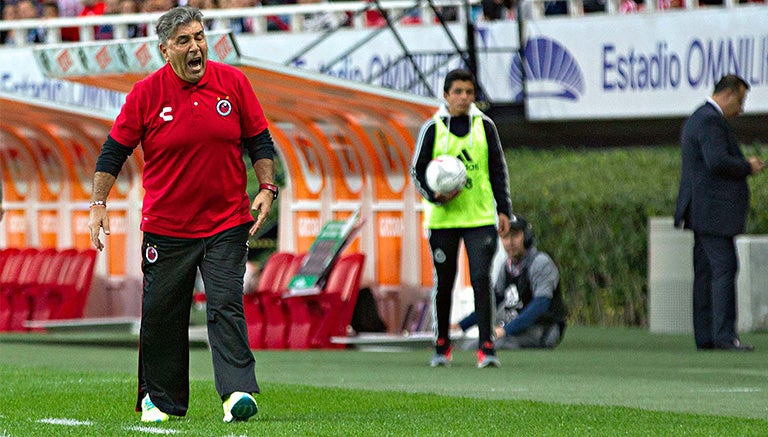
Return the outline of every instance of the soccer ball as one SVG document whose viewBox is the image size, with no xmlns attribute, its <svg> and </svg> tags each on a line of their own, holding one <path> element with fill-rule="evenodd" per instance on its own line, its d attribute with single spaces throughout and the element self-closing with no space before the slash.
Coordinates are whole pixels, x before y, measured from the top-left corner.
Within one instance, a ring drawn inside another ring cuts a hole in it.
<svg viewBox="0 0 768 437">
<path fill-rule="evenodd" d="M 443 155 L 435 158 L 430 161 L 426 169 L 426 182 L 431 190 L 438 194 L 446 195 L 462 189 L 465 185 L 467 181 L 467 176 L 466 169 L 462 161 L 453 156 L 447 155 Z"/>
</svg>

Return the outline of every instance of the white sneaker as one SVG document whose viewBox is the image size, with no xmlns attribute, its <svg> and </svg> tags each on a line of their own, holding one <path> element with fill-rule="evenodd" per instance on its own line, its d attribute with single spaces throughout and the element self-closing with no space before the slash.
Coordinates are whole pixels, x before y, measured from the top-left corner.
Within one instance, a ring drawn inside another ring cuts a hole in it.
<svg viewBox="0 0 768 437">
<path fill-rule="evenodd" d="M 148 393 L 146 394 L 141 403 L 141 408 L 142 412 L 141 421 L 144 422 L 165 422 L 169 420 L 169 415 L 163 412 L 158 408 L 154 404 L 151 400 Z"/>
<path fill-rule="evenodd" d="M 258 412 L 258 408 L 255 399 L 250 394 L 243 392 L 233 392 L 223 403 L 224 417 L 223 422 L 246 421 Z"/>
</svg>

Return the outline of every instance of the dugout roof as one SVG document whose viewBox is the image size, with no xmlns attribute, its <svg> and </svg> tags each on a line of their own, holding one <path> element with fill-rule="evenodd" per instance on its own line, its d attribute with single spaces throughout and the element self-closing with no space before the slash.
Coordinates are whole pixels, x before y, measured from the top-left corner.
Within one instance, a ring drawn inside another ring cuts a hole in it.
<svg viewBox="0 0 768 437">
<path fill-rule="evenodd" d="M 425 252 L 424 236 L 420 224 L 420 205 L 408 173 L 416 135 L 422 122 L 434 113 L 438 101 L 287 67 L 241 58 L 229 34 L 208 34 L 210 58 L 237 66 L 249 78 L 270 122 L 270 129 L 286 170 L 285 188 L 281 194 L 279 248 L 299 253 L 308 250 L 322 223 L 329 220 L 344 219 L 358 209 L 366 221 L 360 240 L 352 247 L 368 254 L 363 282 L 395 286 L 403 284 L 418 286 L 431 284 L 432 276 L 429 261 L 413 263 L 413 254 Z M 107 114 L 1 94 L 0 101 L 3 116 L 0 120 L 0 153 L 10 153 L 6 143 L 34 158 L 21 160 L 32 167 L 46 161 L 38 158 L 52 151 L 71 171 L 65 174 L 63 183 L 79 186 L 79 196 L 68 196 L 86 211 L 95 160 L 116 114 Z M 126 94 L 134 83 L 159 67 L 163 61 L 157 59 L 156 41 L 138 39 L 113 43 L 94 43 L 36 48 L 36 58 L 41 69 L 47 76 Z M 124 182 L 123 204 L 111 200 L 112 205 L 122 205 L 126 223 L 126 246 L 138 244 L 139 235 L 130 231 L 134 225 L 138 228 L 141 193 L 140 183 L 141 153 L 136 153 L 132 159 L 130 174 Z M 45 209 L 38 198 L 11 196 L 10 209 L 17 209 L 17 224 L 25 226 L 25 236 L 12 235 L 6 220 L 6 236 L 0 238 L 0 246 L 13 242 L 40 243 L 41 228 L 22 209 Z M 108 275 L 117 272 L 140 277 L 140 271 L 131 271 L 140 263 L 115 260 L 102 265 Z M 56 245 L 78 244 L 88 246 L 87 234 L 79 237 L 75 218 L 65 230 L 69 235 L 56 239 Z M 14 174 L 46 174 L 38 169 L 12 171 L 3 167 L 4 180 L 15 190 Z"/>
</svg>

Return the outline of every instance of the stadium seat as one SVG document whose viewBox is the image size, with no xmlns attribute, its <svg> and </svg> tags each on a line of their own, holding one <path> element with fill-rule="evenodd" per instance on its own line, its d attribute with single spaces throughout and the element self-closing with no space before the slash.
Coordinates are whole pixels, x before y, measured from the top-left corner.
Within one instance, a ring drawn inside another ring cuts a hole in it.
<svg viewBox="0 0 768 437">
<path fill-rule="evenodd" d="M 93 272 L 97 253 L 95 249 L 86 249 L 79 251 L 67 252 L 61 267 L 54 283 L 46 283 L 31 291 L 34 295 L 32 299 L 33 304 L 32 315 L 33 320 L 48 320 L 82 318 L 93 276 Z"/>
<path fill-rule="evenodd" d="M 97 252 L 95 249 L 86 249 L 78 252 L 67 271 L 67 278 L 64 284 L 56 287 L 56 290 L 62 294 L 63 298 L 62 304 L 57 310 L 52 313 L 54 319 L 61 319 L 82 318 L 85 306 L 90 290 Z"/>
<path fill-rule="evenodd" d="M 320 300 L 320 304 L 324 311 L 321 321 L 317 329 L 313 330 L 313 338 L 311 342 L 311 347 L 331 347 L 330 338 L 334 336 L 346 336 L 348 327 L 351 322 L 360 287 L 365 259 L 364 255 L 360 253 L 347 254 L 343 267 L 342 265 L 334 278 L 329 277 L 324 295 Z"/>
<path fill-rule="evenodd" d="M 0 249 L 0 272 L 2 272 L 3 266 L 4 266 L 7 259 L 13 254 L 17 254 L 20 250 L 16 248 L 6 248 L 4 249 Z"/>
<path fill-rule="evenodd" d="M 315 295 L 286 297 L 285 301 L 290 313 L 289 348 L 325 348 L 331 346 L 330 337 L 346 335 L 347 326 L 350 324 L 359 289 L 365 256 L 360 253 L 354 253 L 341 256 L 332 269 L 329 274 L 328 280 L 320 293 Z"/>
<path fill-rule="evenodd" d="M 265 322 L 264 329 L 264 347 L 271 349 L 282 349 L 287 348 L 288 329 L 290 324 L 290 320 L 288 310 L 284 304 L 282 295 L 287 291 L 289 283 L 299 270 L 307 254 L 299 254 L 294 256 L 290 263 L 286 268 L 281 279 L 279 287 L 273 289 L 271 293 L 259 294 L 259 300 L 263 313 Z"/>
<path fill-rule="evenodd" d="M 319 316 L 320 309 L 316 304 L 316 300 L 309 297 L 317 297 L 317 294 L 312 296 L 290 296 L 284 297 L 283 302 L 289 313 L 290 324 L 287 331 L 287 338 L 288 348 L 293 349 L 308 349 L 310 345 L 310 336 L 312 328 L 312 321 Z"/>
<path fill-rule="evenodd" d="M 6 274 L 5 267 L 7 261 L 16 257 L 19 252 L 19 249 L 13 248 L 8 248 L 0 250 L 0 283 L 2 283 L 3 278 Z M 6 322 L 10 320 L 10 302 L 6 302 L 5 297 L 0 290 L 0 332 L 7 330 Z"/>
<path fill-rule="evenodd" d="M 65 282 L 67 270 L 70 268 L 69 266 L 74 260 L 78 252 L 76 249 L 67 249 L 55 252 L 52 256 L 48 263 L 44 264 L 39 281 L 35 284 L 27 285 L 24 291 L 28 298 L 31 304 L 31 320 L 46 320 L 50 319 L 51 312 L 56 306 L 60 304 L 58 297 L 53 291 L 57 285 Z"/>
<path fill-rule="evenodd" d="M 21 250 L 17 250 L 8 254 L 4 264 L 0 273 L 0 331 L 6 331 L 10 330 L 14 314 L 13 304 L 15 303 L 14 294 L 10 291 L 18 286 L 19 280 L 24 270 L 25 265 L 28 265 L 33 256 L 38 253 L 38 249 L 28 248 Z"/>
<path fill-rule="evenodd" d="M 246 322 L 248 331 L 249 347 L 253 349 L 259 349 L 264 347 L 264 334 L 265 318 L 260 301 L 260 296 L 276 293 L 282 283 L 283 274 L 294 258 L 294 254 L 286 252 L 275 252 L 269 258 L 265 264 L 260 274 L 258 284 L 254 291 L 243 296 L 243 303 Z"/>
<path fill-rule="evenodd" d="M 11 316 L 8 327 L 9 331 L 26 331 L 25 322 L 30 319 L 32 306 L 28 295 L 26 292 L 26 287 L 32 286 L 40 281 L 42 277 L 41 274 L 50 262 L 56 250 L 51 248 L 38 251 L 35 248 L 29 251 L 27 257 L 23 262 L 19 274 L 18 281 L 14 284 L 7 284 L 4 289 L 3 293 L 8 293 L 8 299 L 11 304 Z"/>
</svg>

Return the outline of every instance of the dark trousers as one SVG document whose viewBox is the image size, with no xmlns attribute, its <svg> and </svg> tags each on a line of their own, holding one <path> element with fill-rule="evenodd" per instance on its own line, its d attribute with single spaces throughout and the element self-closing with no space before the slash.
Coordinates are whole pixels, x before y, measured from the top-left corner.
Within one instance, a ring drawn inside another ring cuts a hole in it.
<svg viewBox="0 0 768 437">
<path fill-rule="evenodd" d="M 199 268 L 204 283 L 207 303 L 207 328 L 212 357 L 216 389 L 223 400 L 234 391 L 259 393 L 254 371 L 255 360 L 248 344 L 242 299 L 249 224 L 244 224 L 205 238 L 177 238 L 144 233 L 142 267 L 144 278 L 139 356 L 139 403 L 147 392 L 154 403 L 164 413 L 180 416 L 186 415 L 189 398 L 189 318 L 196 273 Z"/>
<path fill-rule="evenodd" d="M 735 280 L 738 269 L 738 261 L 733 237 L 727 237 L 708 235 L 694 232 L 694 250 L 693 254 L 694 266 L 693 314 L 695 342 L 698 348 L 708 348 L 732 344 L 737 337 L 736 328 L 736 305 Z"/>
<path fill-rule="evenodd" d="M 492 315 L 493 301 L 491 287 L 490 272 L 497 245 L 497 233 L 494 226 L 482 226 L 484 227 L 470 228 L 430 229 L 429 237 L 436 282 L 433 294 L 437 339 L 449 339 L 452 294 L 458 267 L 458 253 L 460 242 L 464 241 L 469 262 L 470 279 L 474 295 L 475 311 L 479 333 L 479 345 L 492 340 Z"/>
</svg>

